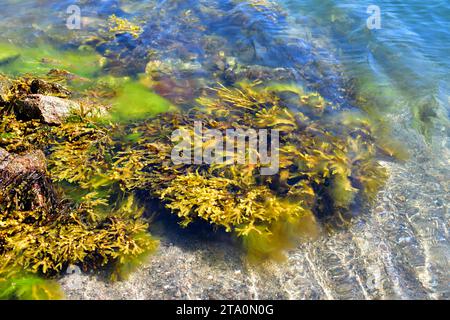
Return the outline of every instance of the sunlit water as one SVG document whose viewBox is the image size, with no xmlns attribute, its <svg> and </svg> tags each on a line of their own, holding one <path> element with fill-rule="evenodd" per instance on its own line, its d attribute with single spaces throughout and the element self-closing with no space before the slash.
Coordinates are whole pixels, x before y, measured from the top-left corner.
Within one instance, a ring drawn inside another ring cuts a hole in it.
<svg viewBox="0 0 450 320">
<path fill-rule="evenodd" d="M 76 1 L 81 9 L 82 25 L 81 30 L 67 30 L 67 7 L 75 1 L 24 1 L 2 0 L 0 4 L 0 42 L 28 48 L 50 43 L 60 51 L 75 50 L 93 36 L 112 14 L 140 22 L 144 31 L 137 40 L 125 34 L 113 42 L 95 47 L 98 54 L 120 56 L 117 64 L 99 74 L 88 75 L 93 77 L 109 74 L 136 77 L 145 71 L 151 49 L 162 53 L 162 58 L 179 64 L 176 82 L 159 88 L 159 92 L 177 104 L 189 104 L 201 88 L 211 84 L 211 72 L 221 68 L 213 56 L 221 51 L 233 60 L 226 62 L 233 65 L 260 66 L 246 73 L 246 77 L 279 74 L 276 78 L 295 82 L 320 93 L 343 108 L 356 108 L 349 98 L 354 92 L 369 101 L 369 106 L 392 122 L 396 134 L 410 150 L 411 158 L 405 163 L 385 163 L 392 174 L 376 205 L 362 214 L 362 218 L 351 229 L 311 244 L 306 244 L 291 253 L 288 263 L 276 267 L 271 278 L 252 272 L 241 280 L 249 283 L 244 297 L 324 298 L 450 298 L 450 290 L 448 216 L 450 156 L 448 138 L 448 119 L 450 111 L 450 4 L 446 0 L 426 1 L 377 1 L 381 15 L 380 29 L 370 31 L 366 22 L 370 15 L 367 10 L 372 1 L 304 1 L 296 0 L 262 1 Z M 224 263 L 221 269 L 224 283 L 233 277 L 234 262 Z M 191 289 L 187 297 L 204 297 L 203 291 Z M 189 281 L 200 281 L 194 273 L 188 273 Z M 214 272 L 214 267 L 199 265 L 207 272 Z M 9 72 L 7 66 L 0 64 L 0 71 Z M 115 292 L 110 298 L 128 294 Z M 152 297 L 169 297 L 163 293 Z M 228 81 L 224 71 L 223 81 Z M 72 289 L 67 285 L 69 296 Z"/>
</svg>

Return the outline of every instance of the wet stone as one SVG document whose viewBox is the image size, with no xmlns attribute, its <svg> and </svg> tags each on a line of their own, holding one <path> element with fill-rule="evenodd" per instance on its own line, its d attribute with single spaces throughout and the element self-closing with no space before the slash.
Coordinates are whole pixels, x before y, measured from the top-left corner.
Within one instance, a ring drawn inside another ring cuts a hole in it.
<svg viewBox="0 0 450 320">
<path fill-rule="evenodd" d="M 26 97 L 18 102 L 15 108 L 16 117 L 27 120 L 34 119 L 39 119 L 48 124 L 60 124 L 71 114 L 72 110 L 76 110 L 80 108 L 79 104 L 75 102 L 57 97 L 41 95 L 42 94 L 34 94 Z"/>
</svg>

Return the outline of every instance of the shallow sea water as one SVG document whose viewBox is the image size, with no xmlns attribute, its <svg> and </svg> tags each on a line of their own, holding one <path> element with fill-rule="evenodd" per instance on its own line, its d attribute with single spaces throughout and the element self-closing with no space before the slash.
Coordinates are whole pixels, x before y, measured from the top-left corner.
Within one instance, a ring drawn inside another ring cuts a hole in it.
<svg viewBox="0 0 450 320">
<path fill-rule="evenodd" d="M 450 248 L 449 235 L 450 171 L 449 117 L 450 111 L 450 5 L 446 0 L 428 1 L 377 1 L 381 11 L 381 30 L 370 30 L 366 27 L 368 1 L 307 1 L 293 0 L 213 1 L 209 0 L 185 1 L 78 1 L 82 18 L 82 30 L 68 30 L 65 25 L 68 16 L 67 7 L 74 1 L 26 0 L 22 1 L 4 0 L 0 2 L 0 42 L 27 48 L 35 47 L 37 41 L 53 44 L 62 51 L 76 48 L 95 34 L 111 14 L 140 22 L 144 29 L 138 40 L 125 36 L 97 48 L 101 54 L 112 52 L 120 56 L 120 63 L 108 70 L 110 74 L 134 76 L 145 71 L 149 50 L 153 49 L 163 53 L 165 58 L 180 66 L 175 73 L 178 80 L 172 90 L 163 90 L 165 95 L 175 103 L 188 104 L 194 93 L 210 83 L 211 64 L 218 64 L 212 57 L 218 50 L 235 59 L 226 63 L 253 67 L 256 73 L 280 74 L 276 77 L 295 82 L 320 93 L 343 108 L 354 108 L 347 98 L 348 92 L 356 90 L 372 102 L 371 106 L 393 124 L 395 134 L 412 154 L 406 162 L 383 162 L 390 172 L 390 179 L 371 208 L 365 208 L 352 227 L 291 250 L 285 263 L 268 264 L 257 268 L 247 265 L 241 252 L 220 234 L 210 239 L 178 228 L 176 224 L 155 231 L 161 238 L 161 249 L 127 281 L 115 283 L 105 282 L 100 275 L 74 273 L 59 280 L 69 299 L 126 299 L 219 298 L 320 299 L 450 299 Z M 205 34 L 209 45 L 204 45 Z"/>
</svg>

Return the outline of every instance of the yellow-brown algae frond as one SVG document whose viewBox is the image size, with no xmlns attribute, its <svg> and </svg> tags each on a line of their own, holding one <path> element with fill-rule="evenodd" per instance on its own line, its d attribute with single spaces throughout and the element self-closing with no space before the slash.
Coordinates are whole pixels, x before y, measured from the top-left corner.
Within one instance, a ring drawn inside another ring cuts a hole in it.
<svg viewBox="0 0 450 320">
<path fill-rule="evenodd" d="M 235 180 L 216 177 L 210 177 L 206 178 L 196 173 L 178 177 L 165 189 L 160 192 L 160 198 L 167 203 L 166 207 L 178 214 L 183 220 L 182 224 L 186 226 L 194 219 L 200 218 L 212 223 L 222 226 L 228 231 L 235 229 L 239 235 L 243 235 L 248 234 L 249 230 L 256 225 L 263 223 L 270 223 L 278 218 L 283 213 L 270 189 L 266 186 L 254 186 L 250 189 L 246 189 Z M 288 214 L 301 215 L 301 208 L 297 207 Z"/>
<path fill-rule="evenodd" d="M 403 161 L 407 160 L 409 156 L 408 152 L 404 146 L 391 135 L 389 124 L 383 119 L 381 115 L 371 112 L 370 116 L 359 113 L 351 112 L 345 112 L 340 117 L 340 119 L 346 127 L 355 128 L 354 132 L 360 136 L 364 136 L 365 139 L 370 138 L 377 141 L 376 142 L 375 146 L 379 151 L 388 156 Z"/>
<path fill-rule="evenodd" d="M 259 165 L 214 165 L 207 167 L 196 165 L 183 165 L 176 167 L 163 167 L 156 161 L 141 160 L 148 166 L 136 166 L 151 194 L 158 197 L 168 209 L 182 218 L 182 225 L 186 226 L 194 220 L 200 219 L 234 232 L 244 239 L 248 250 L 263 256 L 282 244 L 295 242 L 295 231 L 285 238 L 274 230 L 297 230 L 300 237 L 303 230 L 316 230 L 316 216 L 325 221 L 335 219 L 342 220 L 342 212 L 350 211 L 352 206 L 364 197 L 368 200 L 382 186 L 386 175 L 376 158 L 378 154 L 377 140 L 365 122 L 339 123 L 320 117 L 327 110 L 333 110 L 333 106 L 315 93 L 308 93 L 300 89 L 287 88 L 298 97 L 298 104 L 316 112 L 305 113 L 288 109 L 277 92 L 284 91 L 283 86 L 242 83 L 239 88 L 226 88 L 222 84 L 198 100 L 199 107 L 186 114 L 169 117 L 163 115 L 156 121 L 165 123 L 167 128 L 186 128 L 196 120 L 200 120 L 217 129 L 238 128 L 245 130 L 253 128 L 274 129 L 280 130 L 280 172 L 272 177 L 261 177 L 258 173 Z M 252 250 L 252 244 L 258 246 L 268 241 L 272 242 L 272 246 L 267 245 L 267 250 Z M 157 125 L 148 120 L 144 131 Z M 170 141 L 159 138 L 161 145 L 171 145 Z M 166 154 L 161 154 L 161 162 L 168 160 L 166 147 Z M 138 158 L 139 151 L 133 151 Z"/>
<path fill-rule="evenodd" d="M 138 38 L 142 31 L 141 27 L 123 18 L 119 18 L 114 14 L 109 17 L 108 22 L 109 32 L 118 34 L 123 33 L 127 33 L 131 34 L 134 38 Z"/>
<path fill-rule="evenodd" d="M 60 271 L 69 264 L 80 264 L 87 268 L 99 267 L 112 262 L 124 263 L 128 257 L 140 256 L 144 253 L 155 249 L 157 242 L 149 237 L 143 237 L 148 227 L 147 223 L 140 219 L 143 211 L 138 209 L 131 198 L 123 205 L 110 206 L 105 210 L 110 212 L 104 216 L 96 215 L 95 211 L 101 212 L 100 207 L 109 205 L 107 201 L 94 196 L 85 196 L 82 203 L 74 208 L 57 207 L 57 197 L 44 173 L 31 171 L 29 175 L 22 174 L 9 184 L 3 180 L 0 198 L 1 211 L 0 216 L 0 247 L 4 261 L 10 261 L 12 267 L 19 267 L 28 271 L 46 274 L 53 274 Z M 27 203 L 35 203 L 28 208 Z"/>
<path fill-rule="evenodd" d="M 46 299 L 62 297 L 55 283 L 41 279 L 55 276 L 69 265 L 76 264 L 84 270 L 109 267 L 112 272 L 112 279 L 121 279 L 159 245 L 148 232 L 148 224 L 142 217 L 144 210 L 131 194 L 123 194 L 117 186 L 117 179 L 113 177 L 105 182 L 98 181 L 103 174 L 111 171 L 113 138 L 108 134 L 108 128 L 99 126 L 80 116 L 77 121 L 69 121 L 59 126 L 50 126 L 38 121 L 18 121 L 7 104 L 1 112 L 0 125 L 1 130 L 0 141 L 1 152 L 0 179 L 0 298 Z M 53 181 L 63 181 L 71 184 L 63 189 L 69 193 L 79 195 L 69 200 L 62 189 L 54 185 Z M 49 175 L 44 154 L 35 148 L 43 148 L 50 156 Z"/>
<path fill-rule="evenodd" d="M 108 165 L 107 161 L 108 157 L 108 148 L 112 142 L 110 137 L 107 135 L 105 130 L 92 127 L 85 123 L 69 123 L 64 125 L 57 130 L 57 135 L 59 139 L 63 139 L 62 142 L 55 142 L 52 148 L 52 152 L 49 158 L 49 166 L 52 177 L 56 181 L 66 181 L 72 183 L 79 183 L 82 188 L 86 189 L 90 188 L 90 184 L 100 183 L 93 180 L 100 178 L 103 169 Z"/>
<path fill-rule="evenodd" d="M 268 258 L 280 261 L 285 260 L 286 257 L 283 252 L 287 249 L 293 248 L 301 241 L 308 241 L 316 239 L 319 235 L 319 229 L 317 223 L 317 219 L 311 211 L 305 211 L 301 219 L 294 218 L 278 220 L 271 225 L 269 229 L 256 228 L 243 237 L 243 243 L 248 253 L 250 261 L 258 263 Z"/>
</svg>

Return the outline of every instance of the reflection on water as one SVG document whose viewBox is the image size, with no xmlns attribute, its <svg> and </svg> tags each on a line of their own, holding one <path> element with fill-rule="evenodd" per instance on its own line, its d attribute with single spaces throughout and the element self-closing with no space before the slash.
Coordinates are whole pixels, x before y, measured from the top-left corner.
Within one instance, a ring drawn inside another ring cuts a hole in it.
<svg viewBox="0 0 450 320">
<path fill-rule="evenodd" d="M 65 25 L 68 15 L 67 8 L 73 1 L 25 0 L 2 0 L 0 15 L 0 72 L 27 72 L 26 67 L 55 68 L 54 63 L 41 64 L 46 55 L 56 58 L 75 68 L 73 72 L 89 70 L 81 75 L 93 79 L 106 76 L 140 78 L 147 73 L 156 91 L 177 105 L 189 104 L 203 89 L 219 80 L 224 83 L 242 80 L 256 80 L 296 82 L 312 90 L 316 90 L 343 108 L 363 107 L 378 112 L 395 124 L 395 131 L 411 149 L 411 159 L 404 164 L 386 163 L 392 176 L 385 190 L 381 192 L 377 204 L 353 227 L 330 238 L 304 245 L 292 252 L 287 264 L 276 267 L 272 279 L 250 272 L 251 285 L 258 297 L 321 298 L 450 298 L 449 263 L 450 248 L 448 234 L 449 170 L 448 116 L 450 112 L 450 60 L 450 5 L 444 0 L 437 0 L 432 3 L 417 1 L 378 1 L 382 15 L 381 30 L 366 29 L 367 9 L 372 1 L 315 1 L 311 0 L 249 1 L 170 1 L 79 1 L 82 15 L 82 30 L 68 30 Z M 142 34 L 136 39 L 125 33 L 111 39 L 99 31 L 107 27 L 107 19 L 113 14 L 125 18 L 142 27 Z M 81 47 L 95 47 L 95 55 L 106 57 L 109 62 L 102 68 L 84 68 L 85 60 L 77 60 L 72 53 Z M 9 51 L 16 47 L 21 56 L 11 67 Z M 232 262 L 221 268 L 232 277 Z M 207 272 L 215 272 L 207 266 L 198 265 Z M 196 281 L 195 274 L 189 274 L 190 280 Z"/>
<path fill-rule="evenodd" d="M 380 102 L 380 107 L 398 112 L 403 107 L 415 111 L 419 122 L 423 134 L 432 117 L 449 117 L 450 63 L 446 58 L 450 53 L 450 7 L 445 0 L 429 2 L 413 1 L 404 2 L 394 1 L 377 1 L 381 11 L 381 30 L 367 30 L 366 19 L 370 16 L 366 11 L 372 1 L 359 1 L 356 5 L 349 1 L 321 1 L 321 6 L 315 6 L 316 1 L 305 1 L 285 0 L 284 2 L 292 14 L 308 18 L 309 25 L 316 24 L 318 32 L 327 34 L 339 58 L 340 63 L 344 64 L 346 74 L 356 79 L 362 91 Z"/>
</svg>

